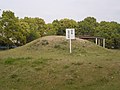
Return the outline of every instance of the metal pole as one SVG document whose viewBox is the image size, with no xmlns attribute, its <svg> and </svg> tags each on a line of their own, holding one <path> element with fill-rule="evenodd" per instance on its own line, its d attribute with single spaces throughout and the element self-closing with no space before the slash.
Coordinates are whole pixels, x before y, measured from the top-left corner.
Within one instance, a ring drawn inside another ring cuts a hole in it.
<svg viewBox="0 0 120 90">
<path fill-rule="evenodd" d="M 70 53 L 72 53 L 71 46 L 71 37 L 70 40 Z"/>
</svg>

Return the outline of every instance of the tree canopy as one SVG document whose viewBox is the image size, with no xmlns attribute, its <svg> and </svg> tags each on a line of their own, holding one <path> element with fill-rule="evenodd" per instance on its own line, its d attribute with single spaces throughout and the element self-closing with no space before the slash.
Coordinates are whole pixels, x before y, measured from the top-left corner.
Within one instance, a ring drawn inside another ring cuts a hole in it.
<svg viewBox="0 0 120 90">
<path fill-rule="evenodd" d="M 55 20 L 51 23 L 46 24 L 44 20 L 44 19 L 37 17 L 33 18 L 29 17 L 19 18 L 15 16 L 14 12 L 10 11 L 3 11 L 2 15 L 0 18 L 0 46 L 5 45 L 3 46 L 7 46 L 14 45 L 19 46 L 23 45 L 40 37 L 42 37 L 48 35 L 65 35 L 65 32 L 66 28 L 75 28 L 76 32 L 76 36 L 98 36 L 102 37 L 106 39 L 106 47 L 109 48 L 119 48 L 120 50 L 120 24 L 116 22 L 109 22 L 105 21 L 97 22 L 96 18 L 92 17 L 86 17 L 84 20 L 76 22 L 75 20 L 66 18 L 59 20 Z"/>
</svg>

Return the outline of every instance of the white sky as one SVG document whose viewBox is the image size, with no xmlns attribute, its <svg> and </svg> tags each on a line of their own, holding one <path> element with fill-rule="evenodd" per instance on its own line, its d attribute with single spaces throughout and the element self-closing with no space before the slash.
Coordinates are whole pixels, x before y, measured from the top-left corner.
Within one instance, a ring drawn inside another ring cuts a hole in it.
<svg viewBox="0 0 120 90">
<path fill-rule="evenodd" d="M 39 17 L 45 20 L 46 23 L 51 22 L 56 19 L 61 19 L 66 18 L 73 19 L 77 21 L 80 21 L 89 16 L 95 17 L 97 20 L 98 21 L 115 21 L 120 23 L 120 0 L 0 0 L 0 10 L 1 8 L 0 14 L 1 16 L 3 10 L 10 10 L 14 12 L 16 16 L 22 18 L 26 16 L 31 17 Z"/>
</svg>

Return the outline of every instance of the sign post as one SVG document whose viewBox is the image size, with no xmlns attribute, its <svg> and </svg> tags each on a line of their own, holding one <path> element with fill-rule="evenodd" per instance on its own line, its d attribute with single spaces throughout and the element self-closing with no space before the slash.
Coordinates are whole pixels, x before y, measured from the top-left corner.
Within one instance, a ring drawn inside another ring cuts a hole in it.
<svg viewBox="0 0 120 90">
<path fill-rule="evenodd" d="M 72 50 L 71 45 L 72 47 L 71 43 L 71 39 L 75 39 L 75 29 L 66 29 L 66 39 L 69 39 L 70 43 L 70 53 L 72 53 Z"/>
</svg>

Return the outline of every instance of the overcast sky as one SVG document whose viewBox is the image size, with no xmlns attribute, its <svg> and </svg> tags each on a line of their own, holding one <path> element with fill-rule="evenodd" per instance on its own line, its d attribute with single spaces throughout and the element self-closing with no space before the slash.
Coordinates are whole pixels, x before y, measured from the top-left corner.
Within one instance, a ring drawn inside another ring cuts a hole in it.
<svg viewBox="0 0 120 90">
<path fill-rule="evenodd" d="M 31 17 L 38 17 L 42 18 L 47 22 L 45 23 L 51 22 L 56 19 L 61 19 L 66 18 L 73 19 L 77 21 L 80 21 L 89 16 L 95 17 L 96 18 L 98 22 L 103 21 L 115 21 L 120 23 L 120 0 L 0 0 L 0 8 L 2 11 L 5 10 L 10 10 L 14 12 L 16 16 L 22 18 L 26 16 Z M 0 12 L 0 16 L 2 14 L 1 10 Z"/>
</svg>

